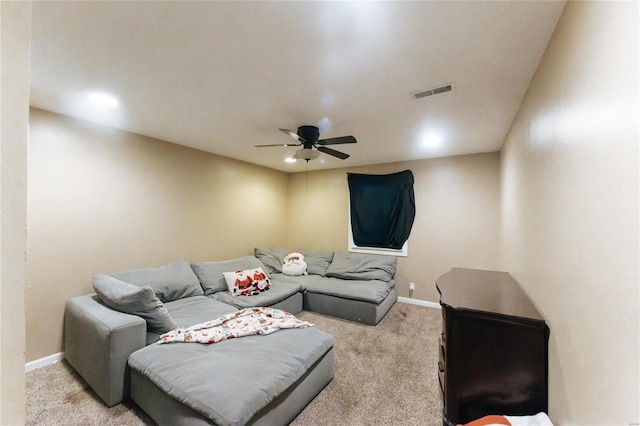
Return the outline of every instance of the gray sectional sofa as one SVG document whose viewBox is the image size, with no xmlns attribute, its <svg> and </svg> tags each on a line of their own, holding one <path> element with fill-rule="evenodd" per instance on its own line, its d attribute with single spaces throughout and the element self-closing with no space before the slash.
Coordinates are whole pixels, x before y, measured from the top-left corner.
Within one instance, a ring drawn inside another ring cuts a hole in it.
<svg viewBox="0 0 640 426">
<path fill-rule="evenodd" d="M 256 248 L 253 253 L 267 268 L 273 283 L 300 284 L 303 288 L 303 308 L 307 310 L 375 326 L 379 322 L 398 299 L 396 284 L 396 258 L 391 256 L 365 255 L 341 252 L 298 250 L 304 253 L 308 275 L 288 276 L 282 273 L 283 260 L 288 251 L 283 248 L 271 249 Z"/>
<path fill-rule="evenodd" d="M 96 293 L 78 296 L 68 300 L 65 313 L 65 358 L 109 407 L 130 398 L 160 424 L 212 424 L 229 425 L 266 424 L 270 425 L 287 424 L 332 380 L 334 373 L 334 338 L 314 327 L 289 329 L 264 336 L 250 336 L 208 345 L 189 343 L 156 344 L 161 334 L 174 328 L 184 328 L 250 307 L 263 306 L 280 309 L 295 315 L 304 309 L 375 325 L 398 299 L 395 284 L 395 258 L 327 252 L 305 252 L 309 275 L 289 276 L 282 274 L 281 265 L 286 251 L 255 248 L 254 255 L 224 261 L 188 263 L 181 259 L 163 266 L 94 276 L 93 283 Z M 271 281 L 270 289 L 253 296 L 230 296 L 222 272 L 262 267 Z"/>
</svg>

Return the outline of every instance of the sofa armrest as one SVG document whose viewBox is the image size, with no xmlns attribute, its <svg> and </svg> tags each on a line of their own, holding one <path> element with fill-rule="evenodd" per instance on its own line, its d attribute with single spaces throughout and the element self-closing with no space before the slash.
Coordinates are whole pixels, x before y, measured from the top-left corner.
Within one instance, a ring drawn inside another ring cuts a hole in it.
<svg viewBox="0 0 640 426">
<path fill-rule="evenodd" d="M 105 403 L 109 407 L 118 404 L 129 397 L 129 371 L 127 365 L 128 358 L 131 353 L 146 346 L 146 333 L 147 329 L 145 320 L 137 316 L 115 311 L 101 303 L 94 293 L 70 298 L 66 304 L 64 324 L 65 357 L 69 363 Z"/>
</svg>

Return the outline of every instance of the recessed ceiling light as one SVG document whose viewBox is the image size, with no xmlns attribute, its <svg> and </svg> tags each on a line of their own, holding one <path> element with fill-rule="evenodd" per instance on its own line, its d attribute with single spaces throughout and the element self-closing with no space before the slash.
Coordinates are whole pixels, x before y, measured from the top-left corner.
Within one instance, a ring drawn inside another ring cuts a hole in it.
<svg viewBox="0 0 640 426">
<path fill-rule="evenodd" d="M 442 143 L 442 137 L 439 135 L 435 133 L 430 133 L 426 135 L 425 135 L 422 141 L 423 146 L 427 147 L 428 148 L 435 148 L 441 145 Z"/>
<path fill-rule="evenodd" d="M 285 159 L 285 162 L 290 163 L 295 163 L 296 161 L 296 159 L 291 157 L 289 157 Z"/>
<path fill-rule="evenodd" d="M 93 103 L 99 105 L 107 107 L 116 107 L 119 103 L 117 99 L 113 96 L 106 93 L 100 92 L 92 92 L 89 96 L 89 100 Z"/>
<path fill-rule="evenodd" d="M 332 124 L 330 120 L 326 117 L 322 119 L 321 119 L 318 125 L 319 128 L 321 133 L 330 133 L 332 128 Z"/>
</svg>

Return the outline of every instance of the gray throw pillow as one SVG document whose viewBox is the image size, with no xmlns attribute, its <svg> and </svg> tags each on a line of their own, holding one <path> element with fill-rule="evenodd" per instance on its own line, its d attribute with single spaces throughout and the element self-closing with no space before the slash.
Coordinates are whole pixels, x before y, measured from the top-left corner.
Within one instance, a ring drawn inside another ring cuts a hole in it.
<svg viewBox="0 0 640 426">
<path fill-rule="evenodd" d="M 111 273 L 108 275 L 131 284 L 139 286 L 150 286 L 155 292 L 160 301 L 165 302 L 181 299 L 186 297 L 203 295 L 204 293 L 197 276 L 194 273 L 189 264 L 183 259 L 179 259 L 163 266 L 139 269 L 121 272 Z"/>
<path fill-rule="evenodd" d="M 109 307 L 118 311 L 139 316 L 147 322 L 148 331 L 163 333 L 170 331 L 178 327 L 163 304 L 157 297 L 153 289 L 149 286 L 140 287 L 117 279 L 107 275 L 100 274 L 93 277 L 92 283 L 93 287 L 101 301 Z"/>
</svg>

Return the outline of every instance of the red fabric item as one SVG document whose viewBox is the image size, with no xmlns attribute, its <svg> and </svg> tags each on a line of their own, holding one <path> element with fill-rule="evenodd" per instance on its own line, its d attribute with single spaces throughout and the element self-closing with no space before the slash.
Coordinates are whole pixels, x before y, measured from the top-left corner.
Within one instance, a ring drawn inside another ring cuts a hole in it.
<svg viewBox="0 0 640 426">
<path fill-rule="evenodd" d="M 511 424 L 504 416 L 498 415 L 488 415 L 470 422 L 463 425 L 458 426 L 477 426 L 496 425 L 500 425 L 511 426 Z"/>
</svg>

